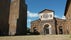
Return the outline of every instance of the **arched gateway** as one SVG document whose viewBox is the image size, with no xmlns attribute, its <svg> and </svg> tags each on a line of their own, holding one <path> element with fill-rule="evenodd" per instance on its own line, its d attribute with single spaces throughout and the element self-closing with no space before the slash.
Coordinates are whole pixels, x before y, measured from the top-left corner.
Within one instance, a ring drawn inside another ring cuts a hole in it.
<svg viewBox="0 0 71 40">
<path fill-rule="evenodd" d="M 44 34 L 51 34 L 51 25 L 48 23 L 46 23 L 46 25 L 45 23 L 43 27 L 45 28 L 43 28 L 44 32 Z"/>
</svg>

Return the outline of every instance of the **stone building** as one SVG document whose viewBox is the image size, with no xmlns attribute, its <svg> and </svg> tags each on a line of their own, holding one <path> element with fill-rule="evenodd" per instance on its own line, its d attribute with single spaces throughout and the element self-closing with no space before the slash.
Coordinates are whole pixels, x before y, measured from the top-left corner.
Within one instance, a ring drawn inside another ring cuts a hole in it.
<svg viewBox="0 0 71 40">
<path fill-rule="evenodd" d="M 10 10 L 9 12 L 10 8 L 10 0 L 0 0 L 0 35 L 8 35 L 9 27 L 9 14 Z"/>
<path fill-rule="evenodd" d="M 25 4 L 25 0 L 0 0 L 0 35 L 25 35 L 26 34 L 27 26 L 27 5 Z"/>
<path fill-rule="evenodd" d="M 66 29 L 67 33 L 67 34 L 71 34 L 71 0 L 67 0 L 65 11 L 64 16 L 65 14 L 66 18 L 65 26 L 67 30 Z"/>
<path fill-rule="evenodd" d="M 37 32 L 40 34 L 65 34 L 65 29 L 64 24 L 65 20 L 63 19 L 55 18 L 54 15 L 54 11 L 53 10 L 45 9 L 43 11 L 39 12 L 39 19 L 31 22 L 31 32 L 34 32 L 32 33 Z"/>
<path fill-rule="evenodd" d="M 27 5 L 25 4 L 25 0 L 12 0 L 10 5 L 10 9 L 9 22 L 9 35 L 16 35 L 14 34 L 19 35 L 21 35 L 26 34 L 27 26 L 27 22 L 26 24 L 27 18 Z"/>
</svg>

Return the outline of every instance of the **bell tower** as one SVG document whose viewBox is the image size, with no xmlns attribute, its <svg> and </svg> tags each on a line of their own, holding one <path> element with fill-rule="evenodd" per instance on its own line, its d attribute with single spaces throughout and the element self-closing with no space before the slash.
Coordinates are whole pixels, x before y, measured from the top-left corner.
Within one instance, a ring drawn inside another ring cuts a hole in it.
<svg viewBox="0 0 71 40">
<path fill-rule="evenodd" d="M 2 35 L 8 35 L 9 29 L 9 24 L 8 22 L 9 20 L 8 21 L 9 17 L 10 5 L 10 0 L 0 0 L 0 35 L 4 36 Z"/>
<path fill-rule="evenodd" d="M 27 23 L 27 10 L 25 2 L 25 0 L 11 0 L 10 8 L 9 21 L 9 35 L 21 35 L 21 34 L 25 35 L 26 33 L 27 25 L 26 27 Z"/>
<path fill-rule="evenodd" d="M 27 6 L 25 2 L 25 0 L 20 0 L 20 5 L 19 9 L 20 7 L 19 12 L 19 18 L 17 20 L 17 25 L 16 34 L 19 35 L 26 35 L 27 31 Z"/>
<path fill-rule="evenodd" d="M 70 26 L 71 22 L 71 0 L 67 0 L 66 5 L 64 16 L 66 17 L 65 28 L 66 28 L 65 33 L 70 34 L 71 34 L 71 24 Z"/>
</svg>

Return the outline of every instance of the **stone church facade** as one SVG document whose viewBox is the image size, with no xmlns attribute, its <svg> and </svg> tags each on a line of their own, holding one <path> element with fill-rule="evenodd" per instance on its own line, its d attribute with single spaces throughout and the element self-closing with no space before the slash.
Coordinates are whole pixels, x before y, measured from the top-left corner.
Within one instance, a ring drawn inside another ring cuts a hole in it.
<svg viewBox="0 0 71 40">
<path fill-rule="evenodd" d="M 25 4 L 25 0 L 0 0 L 0 35 L 25 35 L 26 34 L 27 26 L 27 5 Z"/>
<path fill-rule="evenodd" d="M 64 19 L 61 19 L 54 17 L 54 11 L 53 10 L 45 9 L 43 11 L 39 12 L 39 19 L 31 22 L 31 32 L 37 32 L 41 34 L 65 34 L 65 29 L 64 25 L 65 21 Z"/>
<path fill-rule="evenodd" d="M 52 28 L 51 26 L 52 30 L 53 31 L 48 31 L 48 34 L 66 34 L 71 34 L 71 0 L 67 0 L 65 8 L 65 11 L 64 16 L 67 18 L 65 20 L 57 18 L 55 18 L 51 19 L 54 20 L 54 24 L 53 21 L 50 23 L 50 21 L 49 20 L 47 21 L 42 21 L 41 19 L 37 20 L 31 22 L 31 32 L 34 32 L 34 28 L 36 28 L 36 29 L 40 34 L 44 33 L 42 34 L 47 34 L 46 32 L 42 32 L 42 30 L 45 31 L 43 30 L 45 26 L 44 25 L 43 27 L 44 23 L 50 25 L 50 24 L 52 25 L 53 24 Z M 60 31 L 60 29 L 62 29 L 62 33 Z M 61 25 L 62 27 L 59 29 L 59 28 Z M 51 29 L 49 28 L 48 28 L 49 30 Z M 44 11 L 43 10 L 43 12 L 44 12 Z M 50 27 L 50 26 L 49 25 L 49 27 Z"/>
</svg>

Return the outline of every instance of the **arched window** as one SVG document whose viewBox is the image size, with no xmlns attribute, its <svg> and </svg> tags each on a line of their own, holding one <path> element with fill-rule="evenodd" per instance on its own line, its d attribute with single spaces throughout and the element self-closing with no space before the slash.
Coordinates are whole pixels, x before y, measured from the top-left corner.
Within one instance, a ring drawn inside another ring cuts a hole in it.
<svg viewBox="0 0 71 40">
<path fill-rule="evenodd" d="M 59 34 L 63 34 L 63 30 L 62 26 L 59 26 Z"/>
<path fill-rule="evenodd" d="M 69 27 L 67 27 L 67 34 L 69 34 Z"/>
</svg>

